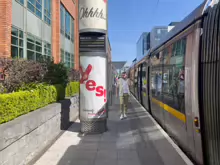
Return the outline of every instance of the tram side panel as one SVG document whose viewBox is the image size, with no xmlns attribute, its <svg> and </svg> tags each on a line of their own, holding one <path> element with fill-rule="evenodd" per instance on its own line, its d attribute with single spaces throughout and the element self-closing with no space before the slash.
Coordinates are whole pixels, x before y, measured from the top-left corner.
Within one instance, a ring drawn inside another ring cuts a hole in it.
<svg viewBox="0 0 220 165">
<path fill-rule="evenodd" d="M 186 121 L 184 109 L 184 89 L 182 88 L 184 83 L 184 79 L 180 77 L 183 70 L 184 58 L 184 49 L 178 50 L 184 43 L 184 41 L 180 40 L 171 44 L 167 47 L 163 49 L 152 55 L 152 65 L 150 75 L 151 83 L 150 87 L 151 101 L 151 110 L 153 115 L 158 121 L 168 132 L 171 136 L 181 144 L 181 146 L 187 147 L 186 128 L 185 120 Z M 163 61 L 161 60 L 161 56 L 163 57 Z"/>
<path fill-rule="evenodd" d="M 186 124 L 185 125 L 186 119 L 185 115 L 184 84 L 184 63 L 185 49 L 184 45 L 187 43 L 179 37 L 177 40 L 166 47 L 159 52 L 163 57 L 163 62 L 159 61 L 162 65 L 162 69 L 154 69 L 151 74 L 152 78 L 156 79 L 153 84 L 157 90 L 161 91 L 159 96 L 152 98 L 152 104 L 157 104 L 162 112 L 160 114 L 160 119 L 162 122 L 164 127 L 171 136 L 183 147 L 187 149 Z M 152 109 L 152 113 L 154 113 L 153 111 Z"/>
<path fill-rule="evenodd" d="M 199 70 L 199 59 L 200 39 L 201 29 L 196 27 L 194 31 L 187 36 L 187 40 L 185 60 L 185 107 L 186 117 L 187 137 L 188 147 L 189 151 L 194 159 L 196 160 L 199 165 L 203 164 L 202 139 L 201 141 L 200 125 L 196 126 L 194 123 L 194 119 L 197 118 L 199 123 L 200 123 L 199 101 L 199 95 L 198 91 L 199 89 L 198 84 L 199 84 L 198 80 L 199 74 L 198 76 Z"/>
<path fill-rule="evenodd" d="M 201 139 L 201 135 L 195 134 L 196 128 L 193 127 L 193 121 L 194 115 L 199 113 L 198 104 L 198 96 L 196 96 L 198 93 L 196 85 L 198 80 L 198 70 L 195 69 L 199 67 L 196 61 L 196 57 L 198 57 L 198 51 L 199 47 L 198 44 L 199 40 L 193 40 L 200 35 L 198 31 L 196 36 L 194 32 L 184 36 L 184 34 L 169 45 L 164 49 L 159 52 L 163 54 L 163 62 L 160 61 L 153 65 L 150 72 L 150 77 L 151 81 L 150 88 L 151 108 L 153 116 L 155 117 L 166 130 L 178 143 L 186 152 L 198 162 L 202 165 Z M 163 64 L 161 68 L 159 64 Z"/>
</svg>

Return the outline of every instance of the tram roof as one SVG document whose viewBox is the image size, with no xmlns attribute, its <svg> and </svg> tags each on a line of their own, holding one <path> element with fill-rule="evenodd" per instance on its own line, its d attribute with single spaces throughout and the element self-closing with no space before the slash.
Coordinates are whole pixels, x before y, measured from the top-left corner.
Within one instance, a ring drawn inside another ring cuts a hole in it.
<svg viewBox="0 0 220 165">
<path fill-rule="evenodd" d="M 202 12 L 206 2 L 204 2 L 201 4 L 192 12 L 180 22 L 168 33 L 167 34 L 161 41 L 159 44 L 154 47 L 153 47 L 151 52 L 155 51 L 157 49 L 162 45 L 166 43 L 166 42 L 170 40 L 175 36 L 181 32 L 186 28 L 194 21 L 199 18 L 202 14 Z"/>
</svg>

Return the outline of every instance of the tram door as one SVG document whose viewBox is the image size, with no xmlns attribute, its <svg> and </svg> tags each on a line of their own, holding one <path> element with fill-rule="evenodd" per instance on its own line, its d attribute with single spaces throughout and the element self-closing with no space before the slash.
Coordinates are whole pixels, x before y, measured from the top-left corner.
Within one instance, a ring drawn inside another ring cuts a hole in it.
<svg viewBox="0 0 220 165">
<path fill-rule="evenodd" d="M 143 63 L 142 68 L 142 103 L 145 108 L 149 111 L 150 110 L 149 105 L 149 85 L 148 80 L 149 66 L 145 63 Z"/>
</svg>

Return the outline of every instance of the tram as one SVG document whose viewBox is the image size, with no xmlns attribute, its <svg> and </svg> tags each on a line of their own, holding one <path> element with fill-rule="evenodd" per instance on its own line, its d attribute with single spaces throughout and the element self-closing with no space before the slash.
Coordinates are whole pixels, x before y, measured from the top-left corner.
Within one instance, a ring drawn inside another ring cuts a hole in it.
<svg viewBox="0 0 220 165">
<path fill-rule="evenodd" d="M 137 99 L 146 109 L 153 116 L 169 135 L 196 164 L 219 165 L 220 163 L 220 109 L 220 45 L 220 2 L 211 7 L 210 6 L 204 11 L 206 4 L 205 2 L 199 6 L 189 15 L 173 29 L 169 32 L 165 39 L 158 45 L 150 50 L 148 54 L 135 64 L 129 68 L 128 74 L 131 81 L 130 90 Z"/>
</svg>

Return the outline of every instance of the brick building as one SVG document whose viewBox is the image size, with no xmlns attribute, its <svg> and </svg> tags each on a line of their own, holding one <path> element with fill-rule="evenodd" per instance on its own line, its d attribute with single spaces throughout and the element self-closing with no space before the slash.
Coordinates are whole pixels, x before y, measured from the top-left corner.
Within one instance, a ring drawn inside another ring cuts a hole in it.
<svg viewBox="0 0 220 165">
<path fill-rule="evenodd" d="M 79 53 L 78 46 L 79 42 L 78 31 L 78 0 L 0 0 L 0 57 L 24 58 L 27 59 L 38 60 L 44 57 L 53 57 L 55 63 L 60 63 L 58 62 L 63 61 L 67 67 L 72 68 L 78 69 L 79 61 Z"/>
</svg>

